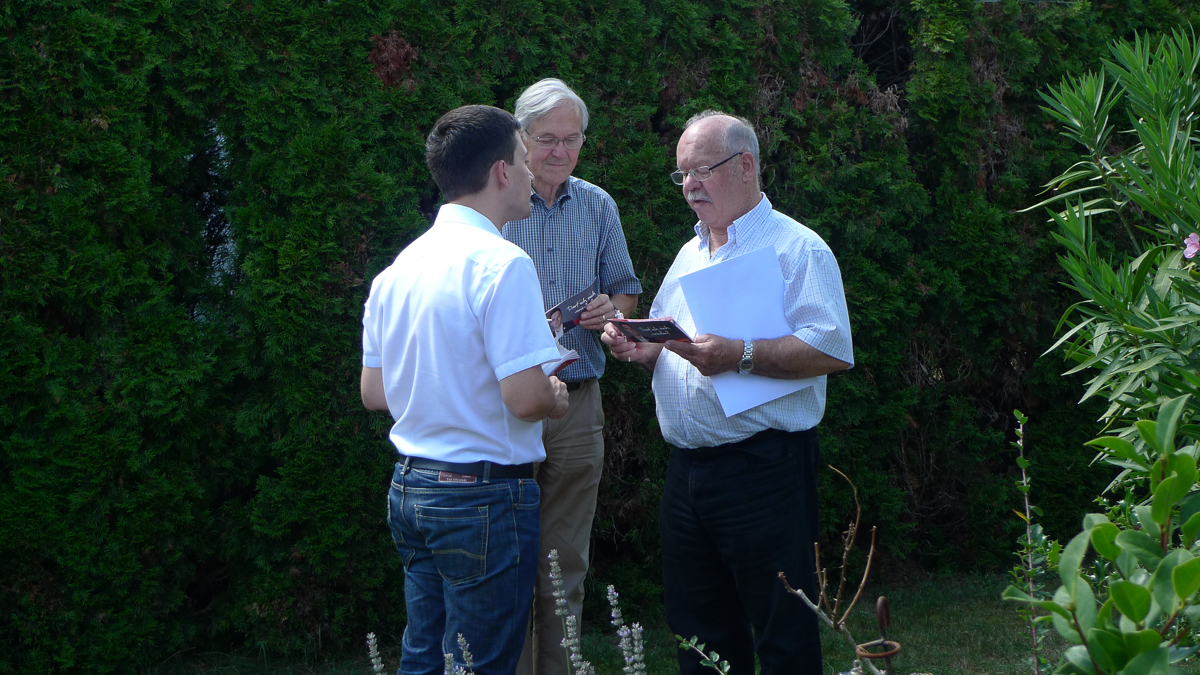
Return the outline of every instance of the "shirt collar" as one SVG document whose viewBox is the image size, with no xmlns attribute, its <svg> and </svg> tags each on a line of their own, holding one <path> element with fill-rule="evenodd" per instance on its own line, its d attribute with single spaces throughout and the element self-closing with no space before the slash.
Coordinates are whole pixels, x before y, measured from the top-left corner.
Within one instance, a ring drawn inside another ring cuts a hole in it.
<svg viewBox="0 0 1200 675">
<path fill-rule="evenodd" d="M 496 236 L 500 236 L 499 232 L 492 221 L 474 209 L 460 204 L 447 203 L 441 206 L 438 213 L 437 221 L 446 221 L 459 223 L 475 227 Z"/>
<path fill-rule="evenodd" d="M 723 249 L 728 246 L 731 250 L 736 247 L 739 238 L 744 238 L 753 232 L 754 228 L 761 222 L 765 220 L 767 215 L 772 211 L 772 204 L 764 193 L 760 192 L 760 199 L 754 208 L 733 221 L 727 230 L 728 240 Z M 707 252 L 709 244 L 709 229 L 701 220 L 693 226 L 699 240 L 698 249 L 703 252 Z"/>
<path fill-rule="evenodd" d="M 561 209 L 566 200 L 573 197 L 572 192 L 572 184 L 575 179 L 573 176 L 569 176 L 563 185 L 563 189 L 561 193 L 555 201 Z M 539 204 L 548 209 L 553 208 L 546 203 L 536 191 L 531 188 L 531 203 Z"/>
</svg>

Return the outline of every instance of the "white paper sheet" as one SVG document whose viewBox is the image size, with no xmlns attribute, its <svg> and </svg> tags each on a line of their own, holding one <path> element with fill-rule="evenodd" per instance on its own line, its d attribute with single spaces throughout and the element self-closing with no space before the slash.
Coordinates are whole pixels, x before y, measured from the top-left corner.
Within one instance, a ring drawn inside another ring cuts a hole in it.
<svg viewBox="0 0 1200 675">
<path fill-rule="evenodd" d="M 783 278 L 774 246 L 747 253 L 680 277 L 680 285 L 695 323 L 697 334 L 707 333 L 733 339 L 749 340 L 778 338 L 793 333 L 783 313 Z M 724 412 L 729 417 L 815 384 L 818 378 L 785 380 L 728 372 L 710 378 Z"/>
</svg>

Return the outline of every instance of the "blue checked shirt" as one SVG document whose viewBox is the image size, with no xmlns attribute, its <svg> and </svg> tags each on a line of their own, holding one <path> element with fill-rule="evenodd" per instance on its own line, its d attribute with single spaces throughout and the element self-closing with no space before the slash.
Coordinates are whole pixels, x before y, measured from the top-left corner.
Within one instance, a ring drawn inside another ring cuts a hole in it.
<svg viewBox="0 0 1200 675">
<path fill-rule="evenodd" d="M 534 261 L 546 310 L 581 291 L 599 277 L 601 293 L 638 295 L 642 287 L 634 272 L 615 202 L 603 189 L 572 176 L 555 202 L 550 206 L 535 192 L 531 194 L 531 216 L 523 220 L 508 222 L 502 229 L 503 236 L 523 249 Z M 561 344 L 580 353 L 580 359 L 562 370 L 558 376 L 568 382 L 599 378 L 604 374 L 605 357 L 597 332 L 577 326 L 562 337 Z"/>
<path fill-rule="evenodd" d="M 699 223 L 694 227 L 698 236 L 683 246 L 663 282 L 650 311 L 650 317 L 673 317 L 686 332 L 695 335 L 695 324 L 678 282 L 682 275 L 761 248 L 775 246 L 784 279 L 784 311 L 795 337 L 823 353 L 853 365 L 852 343 L 846 303 L 839 270 L 831 250 L 816 233 L 773 208 L 764 194 L 757 206 L 728 227 L 728 241 L 709 259 L 709 231 Z M 739 441 L 767 428 L 799 432 L 816 426 L 823 416 L 826 394 L 826 377 L 822 375 L 816 385 L 726 418 L 710 380 L 680 356 L 663 349 L 652 375 L 658 418 L 664 439 L 675 446 L 689 448 L 709 447 Z"/>
</svg>

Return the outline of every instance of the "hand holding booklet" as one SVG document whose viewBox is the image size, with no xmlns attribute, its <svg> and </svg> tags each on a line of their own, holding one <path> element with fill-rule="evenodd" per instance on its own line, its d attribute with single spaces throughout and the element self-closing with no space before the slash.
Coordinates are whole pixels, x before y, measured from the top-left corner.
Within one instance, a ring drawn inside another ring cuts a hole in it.
<svg viewBox="0 0 1200 675">
<path fill-rule="evenodd" d="M 580 358 L 579 354 L 574 350 L 563 346 L 560 341 L 561 337 L 568 331 L 577 326 L 580 315 L 586 310 L 587 305 L 599 294 L 599 277 L 586 288 L 547 310 L 545 314 L 551 331 L 555 338 L 555 342 L 560 354 L 557 360 L 548 362 L 542 365 L 543 370 L 548 376 L 556 374 L 564 368 Z"/>
<path fill-rule="evenodd" d="M 560 371 L 580 358 L 578 353 L 575 350 L 564 347 L 556 338 L 555 343 L 559 351 L 559 359 L 542 364 L 543 372 L 548 376 L 556 375 Z"/>
<path fill-rule="evenodd" d="M 645 343 L 685 342 L 689 343 L 693 341 L 686 333 L 671 317 L 663 317 L 651 319 L 635 319 L 613 318 L 609 322 L 630 341 Z"/>
<path fill-rule="evenodd" d="M 557 338 L 576 327 L 582 313 L 586 310 L 587 306 L 599 293 L 599 278 L 596 278 L 588 287 L 547 310 L 546 315 L 551 331 Z"/>
</svg>

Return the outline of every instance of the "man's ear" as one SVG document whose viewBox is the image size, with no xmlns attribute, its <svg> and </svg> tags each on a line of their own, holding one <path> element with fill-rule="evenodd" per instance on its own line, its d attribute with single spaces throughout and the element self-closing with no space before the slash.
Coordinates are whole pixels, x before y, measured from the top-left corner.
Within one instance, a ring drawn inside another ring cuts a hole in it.
<svg viewBox="0 0 1200 675">
<path fill-rule="evenodd" d="M 748 152 L 746 152 L 739 157 L 743 174 L 743 183 L 756 182 L 756 168 L 754 165 L 754 158 L 752 154 Z"/>
<path fill-rule="evenodd" d="M 497 160 L 492 166 L 489 178 L 489 181 L 494 180 L 501 190 L 508 188 L 510 181 L 509 171 L 511 166 L 503 160 Z"/>
</svg>

